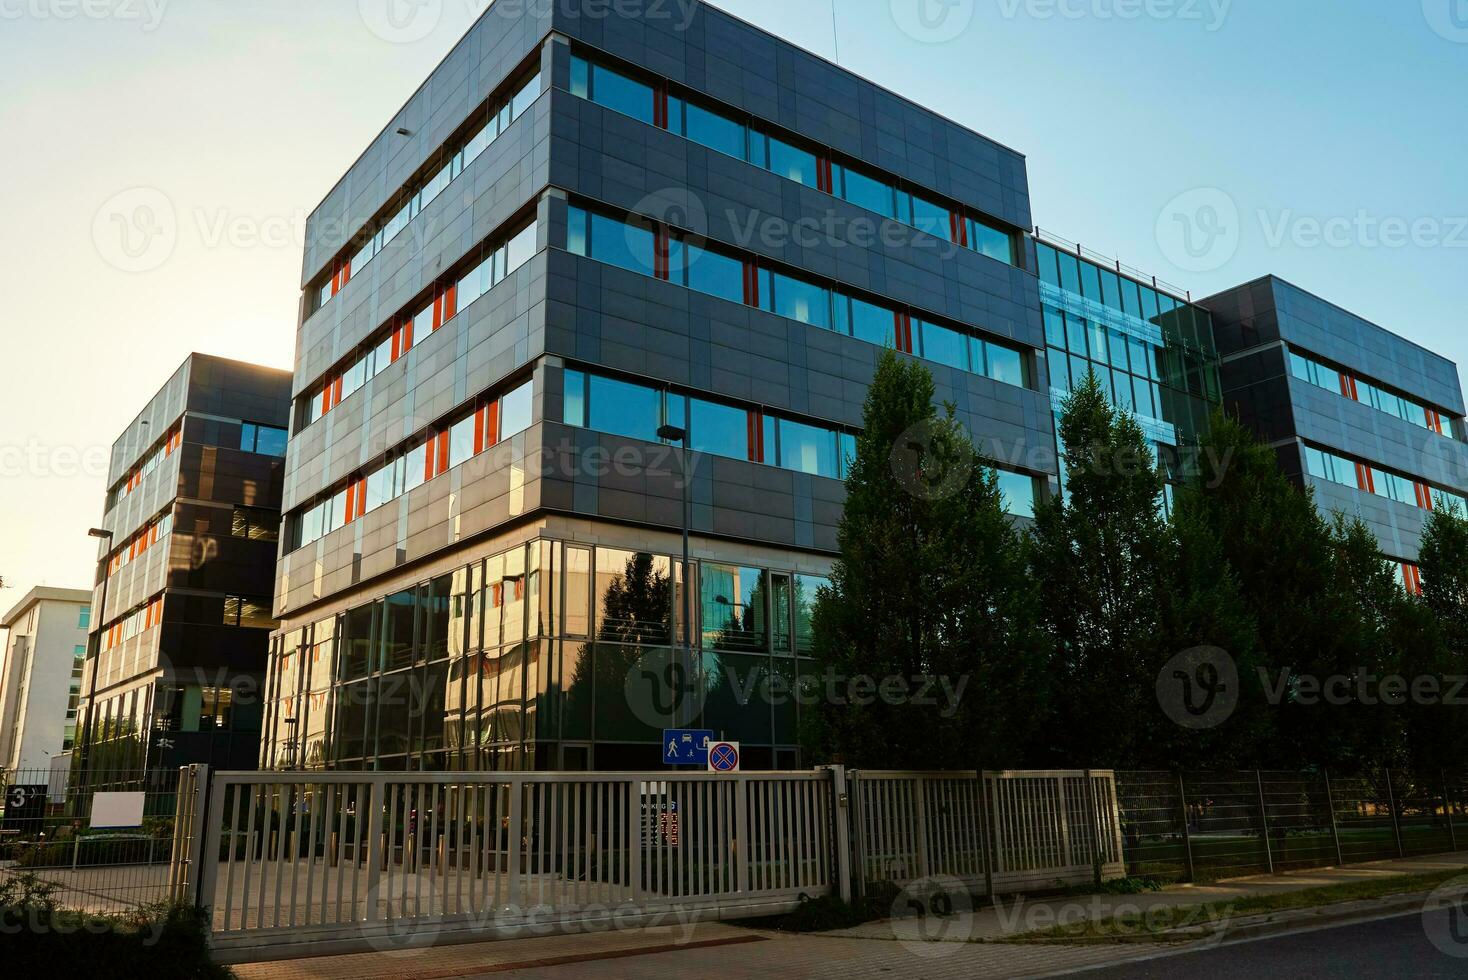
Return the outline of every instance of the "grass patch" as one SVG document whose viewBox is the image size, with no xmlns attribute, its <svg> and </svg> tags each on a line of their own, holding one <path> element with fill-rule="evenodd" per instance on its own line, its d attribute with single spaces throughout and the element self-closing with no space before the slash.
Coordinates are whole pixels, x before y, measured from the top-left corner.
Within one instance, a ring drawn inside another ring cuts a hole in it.
<svg viewBox="0 0 1468 980">
<path fill-rule="evenodd" d="M 1179 937 L 1164 935 L 1171 930 L 1208 925 L 1236 918 L 1428 891 L 1455 879 L 1468 878 L 1468 869 L 1453 869 L 1435 872 L 1378 878 L 1266 895 L 1242 897 L 1225 902 L 1183 906 L 1160 906 L 1141 913 L 1126 913 L 1097 920 L 1051 927 L 1006 938 L 1002 942 L 1108 942 L 1135 941 L 1139 939 L 1175 940 Z"/>
</svg>

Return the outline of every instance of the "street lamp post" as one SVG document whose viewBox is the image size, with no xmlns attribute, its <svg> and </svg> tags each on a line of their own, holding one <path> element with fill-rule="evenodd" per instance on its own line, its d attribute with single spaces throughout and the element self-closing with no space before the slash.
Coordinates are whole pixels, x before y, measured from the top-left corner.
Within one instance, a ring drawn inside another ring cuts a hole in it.
<svg viewBox="0 0 1468 980">
<path fill-rule="evenodd" d="M 691 477 L 688 459 L 687 432 L 685 428 L 666 423 L 657 430 L 659 438 L 668 442 L 677 442 L 680 447 L 680 469 L 682 484 L 681 528 L 682 532 L 682 580 L 681 584 L 682 646 L 685 668 L 691 667 L 691 630 L 689 593 L 691 586 L 690 549 L 689 544 L 691 516 L 690 482 Z"/>
<path fill-rule="evenodd" d="M 80 755 L 80 788 L 84 791 L 89 780 L 87 763 L 90 752 L 94 711 L 95 681 L 102 635 L 102 626 L 106 620 L 106 606 L 110 573 L 109 563 L 113 534 L 111 530 L 91 527 L 88 536 L 106 541 L 103 560 L 101 564 L 103 573 L 101 596 L 98 612 L 98 621 L 89 632 L 87 661 L 84 665 L 84 675 L 89 675 L 87 695 L 87 712 L 82 728 L 82 737 L 78 743 L 78 751 Z"/>
</svg>

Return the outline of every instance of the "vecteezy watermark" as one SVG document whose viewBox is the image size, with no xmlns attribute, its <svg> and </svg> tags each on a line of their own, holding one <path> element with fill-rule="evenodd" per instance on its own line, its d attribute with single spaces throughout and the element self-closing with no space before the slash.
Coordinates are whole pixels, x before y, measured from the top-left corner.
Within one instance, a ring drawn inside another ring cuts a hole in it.
<svg viewBox="0 0 1468 980">
<path fill-rule="evenodd" d="M 1039 20 L 1061 19 L 1065 20 L 1130 21 L 1151 20 L 1201 24 L 1208 33 L 1216 32 L 1223 27 L 1234 0 L 996 0 L 1002 17 L 1013 20 L 1021 16 Z"/>
<path fill-rule="evenodd" d="M 95 212 L 92 229 L 93 242 L 102 258 L 117 269 L 130 273 L 148 272 L 161 267 L 172 255 L 177 245 L 179 233 L 177 213 L 171 199 L 157 188 L 135 187 L 112 196 Z"/>
<path fill-rule="evenodd" d="M 1213 728 L 1227 720 L 1237 708 L 1239 700 L 1239 680 L 1236 662 L 1226 651 L 1214 646 L 1198 646 L 1183 651 L 1169 660 L 1159 673 L 1156 682 L 1156 693 L 1159 705 L 1168 718 L 1183 728 L 1198 730 Z"/>
<path fill-rule="evenodd" d="M 956 715 L 969 683 L 969 674 L 955 678 L 943 675 L 883 676 L 846 674 L 832 667 L 819 674 L 802 674 L 798 679 L 777 671 L 743 671 L 738 663 L 720 659 L 710 667 L 703 664 L 703 651 L 676 649 L 645 650 L 608 643 L 597 646 L 595 671 L 598 676 L 614 676 L 619 656 L 627 658 L 623 686 L 627 708 L 638 721 L 652 728 L 687 727 L 699 718 L 708 699 L 731 700 L 743 708 L 753 704 L 781 707 L 794 703 L 806 708 L 821 705 L 866 707 L 875 704 L 930 708 L 946 719 Z"/>
<path fill-rule="evenodd" d="M 1468 707 L 1468 675 L 1420 675 L 1382 674 L 1362 665 L 1350 671 L 1325 676 L 1260 666 L 1255 670 L 1265 704 L 1272 706 L 1366 706 Z M 1168 717 L 1181 727 L 1196 730 L 1213 728 L 1228 720 L 1240 704 L 1240 678 L 1235 660 L 1219 647 L 1201 646 L 1181 652 L 1167 662 L 1157 677 L 1156 690 L 1159 705 Z"/>
<path fill-rule="evenodd" d="M 1468 875 L 1449 881 L 1433 891 L 1425 900 L 1422 912 L 1422 923 L 1425 934 L 1434 947 L 1448 956 L 1457 959 L 1468 959 Z"/>
<path fill-rule="evenodd" d="M 1422 8 L 1425 19 L 1433 31 L 1446 40 L 1461 44 L 1468 44 L 1468 0 L 1422 0 Z"/>
<path fill-rule="evenodd" d="M 139 24 L 144 32 L 153 32 L 162 23 L 169 0 L 0 0 L 0 21 L 12 21 L 28 19 L 42 21 L 71 21 L 76 20 L 113 21 Z"/>
<path fill-rule="evenodd" d="M 942 874 L 912 880 L 898 893 L 891 906 L 890 927 L 894 938 L 913 954 L 923 958 L 936 958 L 950 954 L 955 948 L 952 944 L 972 941 L 975 937 L 975 910 L 973 898 L 967 887 L 957 879 Z"/>
<path fill-rule="evenodd" d="M 903 432 L 894 442 L 890 463 L 894 477 L 899 485 L 912 496 L 928 501 L 945 499 L 957 493 L 965 487 L 973 474 L 974 456 L 962 442 L 943 438 L 943 423 L 938 420 L 925 420 Z"/>
<path fill-rule="evenodd" d="M 975 0 L 890 0 L 890 10 L 893 21 L 902 32 L 918 42 L 928 44 L 939 44 L 954 40 L 964 33 L 972 22 L 975 12 Z"/>
<path fill-rule="evenodd" d="M 0 444 L 0 479 L 23 477 L 42 478 L 105 477 L 109 471 L 111 455 L 109 447 L 97 445 L 86 447 L 46 444 L 32 438 L 22 444 Z"/>
<path fill-rule="evenodd" d="M 386 42 L 397 44 L 410 44 L 425 39 L 434 31 L 442 19 L 444 0 L 359 0 L 358 5 L 360 17 L 370 32 Z"/>
<path fill-rule="evenodd" d="M 472 23 L 493 6 L 498 14 L 507 20 L 528 16 L 546 19 L 553 11 L 565 19 L 603 20 L 611 18 L 657 22 L 672 22 L 675 31 L 687 31 L 697 11 L 697 0 L 456 0 Z M 447 0 L 359 0 L 359 14 L 369 31 L 388 43 L 409 44 L 422 40 L 431 34 L 443 20 Z"/>
<path fill-rule="evenodd" d="M 1043 931 L 1081 927 L 1088 923 L 1105 924 L 1109 932 L 1118 938 L 1158 934 L 1163 930 L 1201 926 L 1213 923 L 1213 928 L 1196 944 L 1208 947 L 1221 942 L 1226 935 L 1228 918 L 1233 903 L 1204 903 L 1181 910 L 1163 905 L 1147 906 L 1128 900 L 1114 900 L 1106 896 L 1094 895 L 1073 900 L 1028 902 L 1022 895 L 1011 903 L 993 899 L 998 926 L 1003 936 L 1012 937 Z M 1189 938 L 1197 939 L 1190 931 Z"/>
<path fill-rule="evenodd" d="M 1351 215 L 1328 216 L 1302 215 L 1288 208 L 1273 214 L 1261 209 L 1257 215 L 1266 245 L 1272 249 L 1290 245 L 1301 249 L 1317 248 L 1346 249 L 1468 248 L 1468 216 L 1378 216 L 1362 208 Z"/>
<path fill-rule="evenodd" d="M 1215 271 L 1226 265 L 1236 254 L 1241 242 L 1241 226 L 1239 210 L 1232 197 L 1219 188 L 1207 187 L 1186 191 L 1171 199 L 1159 212 L 1155 230 L 1156 238 L 1163 255 L 1178 268 L 1189 272 L 1200 273 Z"/>
</svg>

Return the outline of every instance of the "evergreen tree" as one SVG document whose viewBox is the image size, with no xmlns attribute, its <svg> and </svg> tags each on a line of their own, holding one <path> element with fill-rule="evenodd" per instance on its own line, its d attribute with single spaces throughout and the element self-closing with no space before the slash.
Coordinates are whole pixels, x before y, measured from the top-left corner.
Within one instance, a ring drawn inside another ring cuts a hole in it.
<svg viewBox="0 0 1468 980">
<path fill-rule="evenodd" d="M 1168 529 L 1162 513 L 1163 482 L 1145 437 L 1134 416 L 1115 412 L 1095 376 L 1090 374 L 1064 402 L 1058 426 L 1066 481 L 1064 495 L 1038 505 L 1030 549 L 1032 574 L 1042 590 L 1041 619 L 1053 647 L 1054 709 L 1048 729 L 1048 751 L 1055 763 L 1070 766 L 1134 766 L 1146 763 L 1160 713 L 1156 700 L 1156 674 L 1167 658 L 1159 656 L 1167 645 L 1163 575 L 1172 562 Z"/>
<path fill-rule="evenodd" d="M 1422 600 L 1441 623 L 1445 640 L 1453 651 L 1461 656 L 1468 653 L 1468 519 L 1456 505 L 1433 510 L 1429 515 L 1422 533 L 1419 555 L 1419 570 L 1422 582 Z"/>
<path fill-rule="evenodd" d="M 1018 764 L 1024 742 L 1042 719 L 1044 659 L 1035 625 L 1035 599 L 1025 568 L 1019 535 L 1003 511 L 995 474 L 983 465 L 950 406 L 942 416 L 935 411 L 933 377 L 920 363 L 888 351 L 883 354 L 869 390 L 838 536 L 840 552 L 828 587 L 819 592 L 811 626 L 819 697 L 802 714 L 803 739 L 817 758 L 840 758 L 850 765 L 928 769 L 994 767 Z M 940 676 L 948 685 L 923 692 L 940 703 L 890 703 L 869 685 L 921 676 Z M 821 673 L 838 679 L 833 699 Z M 859 689 L 849 686 L 855 678 L 870 678 Z M 865 704 L 847 698 L 854 690 Z"/>
</svg>

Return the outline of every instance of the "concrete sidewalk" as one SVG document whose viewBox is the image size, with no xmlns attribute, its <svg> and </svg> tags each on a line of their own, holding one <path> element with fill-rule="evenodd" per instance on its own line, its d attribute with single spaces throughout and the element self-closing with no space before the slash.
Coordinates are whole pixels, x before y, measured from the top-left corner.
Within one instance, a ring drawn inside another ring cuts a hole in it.
<svg viewBox="0 0 1468 980">
<path fill-rule="evenodd" d="M 1269 875 L 1257 875 L 1224 880 L 1206 885 L 1174 885 L 1160 891 L 1129 895 L 1078 895 L 1002 900 L 973 908 L 969 922 L 961 928 L 953 928 L 933 937 L 934 941 L 994 941 L 1056 925 L 1062 913 L 1072 921 L 1104 919 L 1165 907 L 1224 906 L 1243 898 L 1273 895 L 1389 877 L 1430 873 L 1462 868 L 1468 875 L 1468 851 L 1445 855 L 1393 860 Z M 820 935 L 873 939 L 901 938 L 916 927 L 904 925 L 905 920 L 882 920 Z"/>
<path fill-rule="evenodd" d="M 1386 877 L 1465 868 L 1468 873 L 1468 851 L 1458 854 L 1235 879 L 1204 886 L 1185 885 L 1133 896 L 1077 895 L 1018 900 L 967 910 L 943 918 L 881 920 L 850 929 L 810 935 L 784 934 L 714 923 L 458 945 L 406 952 L 361 953 L 235 966 L 241 980 L 379 980 L 436 980 L 516 974 L 561 980 L 611 977 L 644 978 L 655 971 L 674 975 L 757 980 L 784 977 L 854 980 L 900 976 L 907 980 L 946 980 L 950 978 L 1044 977 L 1153 956 L 1163 949 L 1183 951 L 1213 944 L 1211 940 L 1171 945 L 1013 945 L 995 941 L 1056 924 L 1058 916 L 1108 917 L 1162 907 L 1187 907 Z"/>
</svg>

